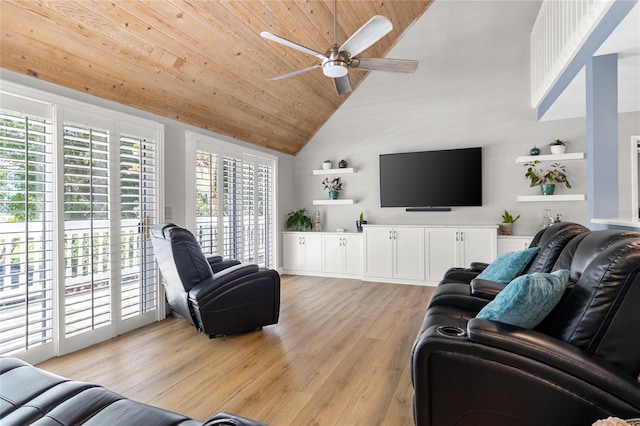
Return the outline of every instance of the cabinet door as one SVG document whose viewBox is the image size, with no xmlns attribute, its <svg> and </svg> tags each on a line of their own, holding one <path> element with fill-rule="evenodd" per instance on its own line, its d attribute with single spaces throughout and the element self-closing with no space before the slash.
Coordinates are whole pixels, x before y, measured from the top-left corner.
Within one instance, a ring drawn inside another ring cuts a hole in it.
<svg viewBox="0 0 640 426">
<path fill-rule="evenodd" d="M 343 273 L 344 261 L 343 242 L 344 236 L 340 235 L 323 235 L 323 255 L 322 262 L 323 260 L 322 270 L 323 272 L 336 273 Z"/>
<path fill-rule="evenodd" d="M 494 229 L 471 229 L 465 228 L 460 230 L 460 262 L 457 266 L 468 267 L 473 262 L 480 262 L 491 263 L 495 258 L 497 254 L 497 231 Z"/>
<path fill-rule="evenodd" d="M 413 228 L 404 227 L 393 229 L 394 255 L 394 278 L 405 279 L 424 280 L 424 266 L 425 262 L 424 249 L 424 228 Z"/>
<path fill-rule="evenodd" d="M 321 235 L 310 232 L 306 233 L 302 233 L 302 241 L 304 261 L 303 270 L 307 272 L 320 272 L 322 269 L 322 242 Z"/>
<path fill-rule="evenodd" d="M 445 272 L 450 268 L 458 265 L 458 248 L 459 230 L 456 228 L 427 228 L 425 232 L 427 268 L 426 273 L 427 281 L 439 282 L 443 277 Z"/>
<path fill-rule="evenodd" d="M 283 233 L 283 248 L 282 246 L 283 257 L 282 266 L 284 270 L 291 271 L 298 271 L 302 269 L 303 261 L 301 241 L 302 237 L 300 233 Z"/>
<path fill-rule="evenodd" d="M 497 256 L 510 252 L 516 251 L 520 251 L 528 248 L 533 238 L 534 237 L 523 237 L 513 238 L 499 237 L 497 240 Z"/>
<path fill-rule="evenodd" d="M 359 235 L 349 235 L 344 237 L 344 242 L 342 247 L 344 254 L 344 266 L 343 273 L 350 274 L 361 275 L 363 271 L 363 237 Z"/>
<path fill-rule="evenodd" d="M 365 271 L 365 275 L 377 277 L 388 278 L 392 277 L 392 227 L 364 227 L 365 264 L 364 267 Z"/>
</svg>

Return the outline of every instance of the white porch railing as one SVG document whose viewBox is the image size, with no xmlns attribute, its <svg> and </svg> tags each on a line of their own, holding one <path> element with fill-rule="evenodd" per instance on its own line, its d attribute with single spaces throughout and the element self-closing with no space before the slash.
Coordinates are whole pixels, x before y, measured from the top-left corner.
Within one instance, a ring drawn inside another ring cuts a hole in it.
<svg viewBox="0 0 640 426">
<path fill-rule="evenodd" d="M 535 109 L 541 102 L 575 56 L 593 30 L 614 2 L 610 0 L 544 0 L 542 4 L 532 30 L 530 39 L 531 61 L 531 104 Z"/>
</svg>

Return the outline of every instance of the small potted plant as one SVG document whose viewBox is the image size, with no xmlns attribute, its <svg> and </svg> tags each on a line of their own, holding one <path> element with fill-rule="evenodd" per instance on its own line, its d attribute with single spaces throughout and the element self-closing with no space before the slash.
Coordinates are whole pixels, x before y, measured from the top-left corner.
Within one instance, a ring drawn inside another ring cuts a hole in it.
<svg viewBox="0 0 640 426">
<path fill-rule="evenodd" d="M 503 211 L 502 218 L 503 222 L 499 226 L 499 228 L 501 235 L 513 235 L 513 226 L 516 221 L 521 217 L 518 214 L 515 218 L 506 210 Z"/>
<path fill-rule="evenodd" d="M 336 177 L 330 180 L 326 177 L 322 182 L 324 186 L 324 189 L 329 191 L 329 198 L 333 200 L 338 199 L 338 192 L 342 190 L 342 182 L 340 177 Z"/>
<path fill-rule="evenodd" d="M 363 231 L 363 227 L 361 227 L 365 224 L 367 224 L 367 222 L 368 221 L 364 220 L 364 215 L 362 211 L 359 216 L 359 220 L 356 221 L 356 227 L 358 232 L 362 232 Z"/>
<path fill-rule="evenodd" d="M 537 165 L 541 162 L 538 160 L 526 163 L 527 171 L 525 175 L 530 181 L 530 187 L 540 186 L 541 191 L 543 195 L 553 195 L 556 183 L 565 184 L 566 188 L 571 188 L 571 185 L 566 175 L 566 167 L 558 163 L 554 163 L 547 169 L 542 169 Z"/>
<path fill-rule="evenodd" d="M 324 160 L 322 164 L 322 169 L 324 170 L 328 170 L 332 168 L 332 161 L 330 160 Z"/>
<path fill-rule="evenodd" d="M 310 217 L 306 213 L 306 208 L 301 209 L 292 211 L 287 216 L 286 225 L 288 229 L 294 229 L 297 231 L 305 231 L 312 228 L 312 222 Z"/>
<path fill-rule="evenodd" d="M 551 151 L 552 154 L 564 154 L 566 150 L 566 145 L 570 143 L 569 142 L 560 140 L 561 139 L 557 139 L 555 140 L 549 144 Z"/>
</svg>

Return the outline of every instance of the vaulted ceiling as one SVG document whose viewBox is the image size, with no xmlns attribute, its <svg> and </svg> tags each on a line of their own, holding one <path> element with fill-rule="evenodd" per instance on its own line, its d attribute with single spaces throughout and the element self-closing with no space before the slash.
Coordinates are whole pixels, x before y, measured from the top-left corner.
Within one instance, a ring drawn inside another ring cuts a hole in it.
<svg viewBox="0 0 640 426">
<path fill-rule="evenodd" d="M 24 1 L 2 0 L 0 4 L 1 27 L 0 62 L 3 68 L 18 72 L 255 144 L 289 154 L 297 153 L 346 99 L 348 95 L 337 96 L 332 81 L 318 69 L 282 80 L 266 81 L 270 77 L 314 65 L 319 61 L 314 57 L 263 39 L 259 35 L 261 31 L 268 31 L 319 52 L 325 52 L 333 43 L 333 0 L 284 1 L 266 0 L 232 0 L 222 1 L 176 0 L 167 1 L 89 0 Z M 406 29 L 425 12 L 432 0 L 338 0 L 337 44 L 344 41 L 374 15 L 385 15 L 393 24 L 393 31 L 358 56 L 367 57 L 384 57 Z M 367 74 L 364 70 L 350 69 L 349 74 L 354 91 Z"/>
</svg>

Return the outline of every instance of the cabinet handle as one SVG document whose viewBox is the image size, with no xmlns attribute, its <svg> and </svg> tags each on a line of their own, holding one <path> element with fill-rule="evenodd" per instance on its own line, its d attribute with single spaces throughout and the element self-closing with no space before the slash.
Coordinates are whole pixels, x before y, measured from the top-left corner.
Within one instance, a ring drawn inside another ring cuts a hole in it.
<svg viewBox="0 0 640 426">
<path fill-rule="evenodd" d="M 397 239 L 397 231 L 393 231 L 393 236 L 394 234 L 393 238 L 396 239 Z"/>
<path fill-rule="evenodd" d="M 463 242 L 464 240 L 464 232 L 460 232 L 460 241 Z"/>
<path fill-rule="evenodd" d="M 304 245 L 305 245 L 305 238 L 303 237 L 301 237 L 301 244 Z"/>
<path fill-rule="evenodd" d="M 390 230 L 389 233 L 389 239 L 393 239 L 393 231 Z"/>
<path fill-rule="evenodd" d="M 459 232 L 456 231 L 455 234 L 455 239 L 457 243 L 459 240 Z"/>
</svg>

